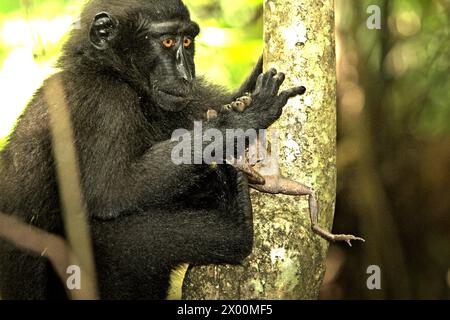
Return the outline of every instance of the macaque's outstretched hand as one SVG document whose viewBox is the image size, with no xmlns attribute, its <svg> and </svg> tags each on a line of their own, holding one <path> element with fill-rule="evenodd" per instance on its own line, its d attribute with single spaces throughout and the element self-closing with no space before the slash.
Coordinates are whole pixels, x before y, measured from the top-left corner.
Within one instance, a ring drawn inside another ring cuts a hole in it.
<svg viewBox="0 0 450 320">
<path fill-rule="evenodd" d="M 230 161 L 229 163 L 246 174 L 249 180 L 250 186 L 254 189 L 264 193 L 275 194 L 281 194 L 295 196 L 301 196 L 305 195 L 309 197 L 309 206 L 311 226 L 314 233 L 331 242 L 339 242 L 344 241 L 351 247 L 351 240 L 358 241 L 365 241 L 363 238 L 352 235 L 342 234 L 333 234 L 318 225 L 318 205 L 314 191 L 308 187 L 300 183 L 282 176 L 279 169 L 278 161 L 278 157 L 273 155 L 267 149 L 266 153 L 267 157 L 253 165 L 248 161 Z M 221 107 L 218 112 L 214 110 L 208 110 L 206 117 L 208 121 L 217 117 L 218 113 L 235 111 L 241 113 L 252 104 L 253 97 L 248 93 L 229 104 Z M 263 148 L 262 144 L 257 138 L 256 145 L 257 148 Z M 261 172 L 267 172 L 271 174 L 264 174 Z M 248 158 L 248 153 L 244 156 Z M 249 146 L 251 148 L 256 146 Z"/>
</svg>

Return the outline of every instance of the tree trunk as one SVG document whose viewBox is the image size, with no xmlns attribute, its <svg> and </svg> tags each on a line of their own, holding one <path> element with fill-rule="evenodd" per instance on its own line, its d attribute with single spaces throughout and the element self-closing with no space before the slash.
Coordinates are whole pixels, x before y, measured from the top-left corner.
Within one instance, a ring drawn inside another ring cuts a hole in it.
<svg viewBox="0 0 450 320">
<path fill-rule="evenodd" d="M 319 225 L 331 229 L 334 211 L 336 176 L 335 158 L 336 150 L 336 91 L 334 33 L 334 0 L 266 0 L 264 4 L 265 46 L 264 60 L 266 69 L 273 67 L 287 74 L 284 88 L 301 85 L 308 89 L 303 97 L 291 99 L 284 110 L 283 115 L 274 127 L 278 128 L 280 164 L 283 175 L 312 187 L 316 192 L 319 204 Z M 311 232 L 307 198 L 264 194 L 252 192 L 254 215 L 255 241 L 252 255 L 244 261 L 243 266 L 209 266 L 192 268 L 187 273 L 183 289 L 183 298 L 192 299 L 317 299 L 324 272 L 328 243 Z"/>
</svg>

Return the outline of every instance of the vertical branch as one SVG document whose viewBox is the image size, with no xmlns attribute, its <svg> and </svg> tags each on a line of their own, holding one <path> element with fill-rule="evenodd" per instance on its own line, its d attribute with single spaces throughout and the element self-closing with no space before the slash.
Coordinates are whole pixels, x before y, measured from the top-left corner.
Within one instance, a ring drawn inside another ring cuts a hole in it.
<svg viewBox="0 0 450 320">
<path fill-rule="evenodd" d="M 57 75 L 50 79 L 45 91 L 45 96 L 47 100 L 50 122 L 53 149 L 55 161 L 63 215 L 63 219 L 68 241 L 82 271 L 82 287 L 87 299 L 95 299 L 98 297 L 96 281 L 96 275 L 93 256 L 91 239 L 88 227 L 86 212 L 82 196 L 80 174 L 74 142 L 74 136 L 71 122 L 69 109 L 65 101 L 64 88 L 60 76 Z"/>
<path fill-rule="evenodd" d="M 264 4 L 265 44 L 264 60 L 266 69 L 273 67 L 287 74 L 284 88 L 303 85 L 308 89 L 306 95 L 291 100 L 285 108 L 283 115 L 276 125 L 279 131 L 280 165 L 285 176 L 309 185 L 316 191 L 319 201 L 319 224 L 331 229 L 334 210 L 336 175 L 336 89 L 334 35 L 334 0 L 266 0 Z M 184 287 L 184 297 L 191 299 L 306 299 L 317 298 L 325 267 L 325 258 L 328 246 L 327 242 L 311 232 L 307 198 L 263 194 L 254 192 L 252 196 L 254 211 L 255 242 L 252 255 L 240 266 L 214 266 L 194 268 L 188 272 Z"/>
</svg>

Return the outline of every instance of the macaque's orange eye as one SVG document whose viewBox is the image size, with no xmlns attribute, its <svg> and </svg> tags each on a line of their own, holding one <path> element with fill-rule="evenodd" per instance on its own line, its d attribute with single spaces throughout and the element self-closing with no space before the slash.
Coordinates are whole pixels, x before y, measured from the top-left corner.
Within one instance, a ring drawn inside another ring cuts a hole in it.
<svg viewBox="0 0 450 320">
<path fill-rule="evenodd" d="M 170 38 L 166 38 L 168 39 L 164 39 L 163 42 L 162 41 L 164 47 L 168 48 L 172 48 L 175 44 L 175 43 L 174 39 Z"/>
<path fill-rule="evenodd" d="M 190 46 L 192 43 L 192 39 L 188 38 L 185 38 L 183 42 L 184 47 L 186 48 L 190 47 Z"/>
</svg>

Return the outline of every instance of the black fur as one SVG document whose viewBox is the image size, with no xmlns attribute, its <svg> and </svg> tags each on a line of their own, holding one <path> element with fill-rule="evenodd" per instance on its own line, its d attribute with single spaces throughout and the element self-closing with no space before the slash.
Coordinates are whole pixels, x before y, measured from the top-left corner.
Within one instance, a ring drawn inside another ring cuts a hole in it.
<svg viewBox="0 0 450 320">
<path fill-rule="evenodd" d="M 209 108 L 227 103 L 247 91 L 253 91 L 261 62 L 243 87 L 233 95 L 216 86 L 208 85 L 198 78 L 191 81 L 182 80 L 170 69 L 161 68 L 161 64 L 170 65 L 162 50 L 144 46 L 146 24 L 174 20 L 190 22 L 189 12 L 179 0 L 150 0 L 106 1 L 96 0 L 89 3 L 82 14 L 80 30 L 75 30 L 64 49 L 64 54 L 59 63 L 66 99 L 70 108 L 80 166 L 84 196 L 88 209 L 101 294 L 101 298 L 141 298 L 162 299 L 166 296 L 170 270 L 184 261 L 193 264 L 238 263 L 252 251 L 252 212 L 246 177 L 231 166 L 220 165 L 215 169 L 207 165 L 175 165 L 171 160 L 171 151 L 175 143 L 169 141 L 173 130 L 179 128 L 193 129 L 192 120 L 203 118 Z M 26 222 L 50 232 L 64 236 L 49 127 L 47 105 L 43 93 L 46 82 L 33 98 L 1 153 L 0 180 L 0 211 L 21 217 Z M 66 298 L 64 289 L 45 258 L 15 249 L 13 245 L 0 241 L 0 285 L 2 297 L 6 299 L 35 299 Z M 277 96 L 277 85 L 267 74 L 260 81 L 263 89 L 255 99 L 254 105 L 241 114 L 224 115 L 206 125 L 223 130 L 230 128 L 265 128 L 278 118 L 287 96 Z M 185 90 L 182 109 L 177 112 L 166 111 L 162 106 L 169 103 L 155 93 L 162 83 L 169 83 L 174 90 L 181 87 Z M 102 32 L 91 34 L 94 19 L 103 11 L 118 21 L 118 28 L 109 30 L 107 41 L 102 41 Z M 185 55 L 193 67 L 193 49 Z"/>
</svg>

